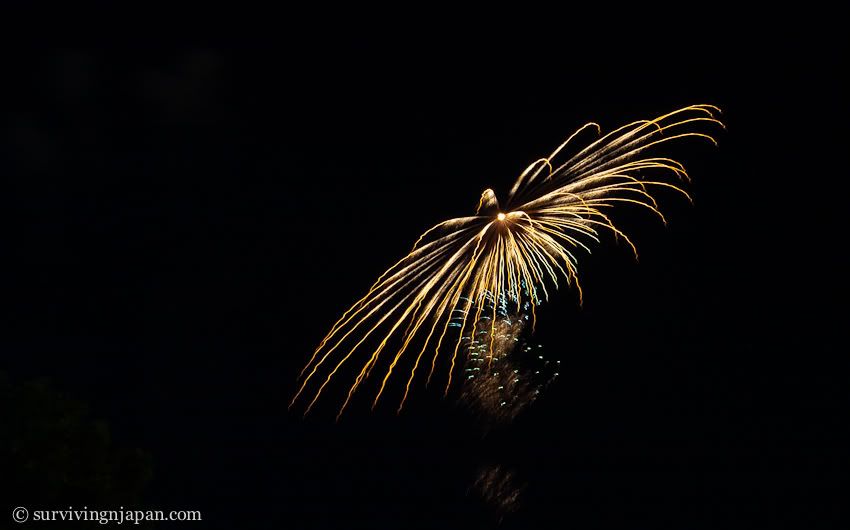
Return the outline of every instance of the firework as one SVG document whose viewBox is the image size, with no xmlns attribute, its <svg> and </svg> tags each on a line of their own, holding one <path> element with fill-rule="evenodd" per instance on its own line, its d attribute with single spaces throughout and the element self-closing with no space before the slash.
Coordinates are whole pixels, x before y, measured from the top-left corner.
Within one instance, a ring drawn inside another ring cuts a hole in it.
<svg viewBox="0 0 850 530">
<path fill-rule="evenodd" d="M 610 212 L 614 206 L 629 204 L 648 209 L 666 223 L 652 192 L 665 187 L 691 199 L 681 186 L 690 179 L 683 165 L 670 158 L 651 155 L 655 149 L 669 142 L 687 138 L 703 138 L 717 145 L 709 129 L 723 124 L 714 117 L 720 110 L 712 105 L 692 105 L 653 119 L 633 122 L 604 135 L 596 123 L 585 124 L 549 155 L 534 162 L 518 176 L 502 207 L 491 189 L 482 192 L 475 215 L 445 221 L 430 228 L 417 240 L 412 250 L 380 276 L 366 294 L 345 312 L 318 346 L 299 376 L 301 382 L 290 407 L 310 388 L 305 414 L 313 407 L 320 395 L 341 368 L 354 359 L 362 364 L 338 413 L 342 413 L 357 390 L 380 363 L 386 367 L 372 403 L 374 409 L 394 373 L 402 372 L 406 381 L 399 411 L 419 373 L 427 386 L 436 373 L 439 358 L 447 358 L 445 393 L 450 391 L 465 333 L 477 338 L 488 296 L 498 292 L 520 309 L 528 302 L 532 330 L 535 324 L 535 309 L 563 284 L 575 287 L 581 303 L 576 250 L 590 251 L 589 245 L 607 232 L 627 243 L 637 257 L 637 250 L 627 236 L 611 221 Z M 496 304 L 489 304 L 489 364 L 496 345 Z M 597 138 L 582 148 L 574 148 L 580 138 L 595 131 Z M 401 359 L 410 359 L 402 370 Z"/>
<path fill-rule="evenodd" d="M 526 301 L 522 307 L 514 308 L 511 301 L 502 294 L 497 297 L 488 297 L 474 336 L 471 330 L 462 335 L 461 348 L 464 352 L 463 377 L 459 399 L 478 419 L 480 424 L 486 430 L 493 426 L 506 425 L 536 400 L 543 389 L 557 378 L 560 361 L 552 361 L 545 358 L 542 345 L 528 343 L 526 330 L 530 314 L 530 302 Z M 465 314 L 455 314 L 449 327 L 461 327 Z M 496 321 L 491 324 L 492 303 L 496 303 Z M 477 312 L 474 306 L 469 311 Z"/>
</svg>

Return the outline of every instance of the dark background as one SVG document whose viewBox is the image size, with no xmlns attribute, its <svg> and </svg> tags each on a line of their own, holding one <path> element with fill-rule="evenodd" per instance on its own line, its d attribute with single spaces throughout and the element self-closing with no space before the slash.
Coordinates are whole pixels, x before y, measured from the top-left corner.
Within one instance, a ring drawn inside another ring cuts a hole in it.
<svg viewBox="0 0 850 530">
<path fill-rule="evenodd" d="M 828 32 L 731 33 L 721 22 L 709 32 L 665 34 L 656 42 L 614 42 L 604 39 L 518 39 L 437 31 L 277 38 L 262 42 L 172 41 L 147 46 L 110 39 L 6 48 L 0 124 L 2 319 L 0 368 L 3 506 L 54 509 L 88 507 L 201 510 L 208 528 L 492 528 L 499 516 L 467 490 L 482 464 L 511 467 L 526 485 L 519 511 L 504 518 L 500 528 L 837 528 L 839 479 L 846 479 L 848 436 L 839 433 L 848 411 L 845 325 L 844 186 L 848 86 L 838 78 L 848 59 Z M 485 186 L 503 196 L 518 173 L 588 120 L 608 129 L 694 103 L 713 103 L 724 109 L 720 148 L 687 141 L 672 151 L 692 174 L 695 205 L 664 195 L 667 229 L 649 215 L 628 211 L 620 219 L 642 253 L 639 263 L 611 240 L 580 262 L 585 298 L 582 310 L 566 291 L 540 312 L 539 340 L 562 364 L 561 377 L 530 410 L 505 431 L 481 437 L 462 410 L 420 387 L 408 410 L 397 417 L 390 399 L 372 414 L 361 400 L 335 425 L 333 399 L 305 419 L 287 409 L 298 371 L 334 320 L 426 229 L 442 219 L 470 214 Z"/>
</svg>

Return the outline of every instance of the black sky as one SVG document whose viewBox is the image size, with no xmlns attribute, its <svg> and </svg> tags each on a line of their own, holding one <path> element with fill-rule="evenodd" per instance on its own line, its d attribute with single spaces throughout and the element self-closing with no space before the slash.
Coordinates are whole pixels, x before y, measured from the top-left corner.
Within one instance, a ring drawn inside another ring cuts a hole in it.
<svg viewBox="0 0 850 530">
<path fill-rule="evenodd" d="M 845 322 L 846 269 L 843 196 L 847 85 L 838 76 L 848 63 L 835 38 L 778 32 L 767 37 L 717 32 L 707 47 L 685 32 L 665 42 L 632 47 L 582 40 L 515 42 L 470 36 L 366 36 L 242 43 L 184 42 L 157 45 L 69 44 L 7 50 L 0 126 L 2 309 L 0 369 L 14 386 L 45 376 L 56 390 L 88 404 L 91 416 L 109 425 L 113 447 L 140 448 L 151 456 L 153 477 L 136 503 L 149 509 L 201 509 L 207 528 L 491 528 L 497 518 L 466 491 L 478 466 L 496 462 L 512 467 L 527 484 L 520 510 L 503 521 L 500 528 L 832 528 L 837 516 L 838 479 L 847 475 L 846 435 L 838 433 L 847 413 Z M 398 418 L 390 404 L 371 414 L 363 401 L 335 425 L 333 402 L 306 419 L 285 409 L 299 369 L 335 318 L 428 227 L 446 218 L 470 214 L 486 186 L 503 195 L 519 172 L 588 120 L 608 128 L 693 103 L 722 106 L 728 130 L 719 136 L 720 148 L 694 144 L 675 151 L 693 175 L 694 207 L 667 195 L 668 228 L 636 212 L 623 217 L 642 254 L 639 264 L 611 241 L 581 262 L 586 304 L 579 310 L 571 293 L 561 293 L 541 316 L 539 338 L 563 366 L 561 379 L 506 432 L 481 439 L 461 411 L 426 391 Z M 54 507 L 42 478 L 22 475 L 3 494 L 4 505 Z"/>
</svg>

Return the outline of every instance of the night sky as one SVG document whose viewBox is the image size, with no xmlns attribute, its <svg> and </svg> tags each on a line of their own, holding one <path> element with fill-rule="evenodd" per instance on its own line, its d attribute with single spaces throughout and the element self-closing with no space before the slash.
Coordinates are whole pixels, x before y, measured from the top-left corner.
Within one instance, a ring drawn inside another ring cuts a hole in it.
<svg viewBox="0 0 850 530">
<path fill-rule="evenodd" d="M 146 46 L 95 42 L 5 49 L 0 136 L 0 261 L 0 323 L 0 476 L 4 529 L 11 507 L 200 509 L 205 522 L 157 527 L 253 528 L 497 528 L 499 514 L 469 491 L 478 469 L 494 463 L 512 469 L 525 485 L 518 511 L 505 517 L 498 528 L 704 529 L 837 527 L 839 482 L 848 476 L 847 392 L 845 216 L 847 93 L 847 56 L 828 34 L 725 35 L 721 26 L 708 47 L 686 32 L 632 48 L 591 40 L 515 41 L 490 35 L 387 34 L 240 42 L 184 41 Z M 690 169 L 694 207 L 672 194 L 661 194 L 669 226 L 642 212 L 626 211 L 618 218 L 640 250 L 640 261 L 611 239 L 580 260 L 585 306 L 566 290 L 541 309 L 536 338 L 562 366 L 560 379 L 510 427 L 483 437 L 458 405 L 421 386 L 400 417 L 393 406 L 404 385 L 390 382 L 388 401 L 371 413 L 366 399 L 357 400 L 338 424 L 334 394 L 305 419 L 287 408 L 298 372 L 335 319 L 428 228 L 440 220 L 472 214 L 484 187 L 503 196 L 520 172 L 588 120 L 608 129 L 695 103 L 718 104 L 729 129 L 719 135 L 720 147 L 687 141 L 670 151 Z"/>
</svg>

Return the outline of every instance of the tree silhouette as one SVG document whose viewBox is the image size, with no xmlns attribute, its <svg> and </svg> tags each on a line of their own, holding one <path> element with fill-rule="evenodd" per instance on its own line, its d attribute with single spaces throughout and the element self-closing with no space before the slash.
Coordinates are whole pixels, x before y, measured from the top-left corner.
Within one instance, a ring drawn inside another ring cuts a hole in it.
<svg viewBox="0 0 850 530">
<path fill-rule="evenodd" d="M 141 449 L 113 448 L 109 427 L 106 422 L 92 418 L 88 407 L 82 402 L 55 390 L 47 380 L 37 380 L 16 384 L 0 371 L 0 481 L 6 491 L 2 496 L 12 508 L 21 505 L 31 510 L 42 509 L 66 510 L 69 506 L 81 510 L 85 506 L 92 510 L 138 509 L 142 491 L 152 477 L 152 457 Z M 92 522 L 78 524 L 89 527 Z"/>
</svg>

